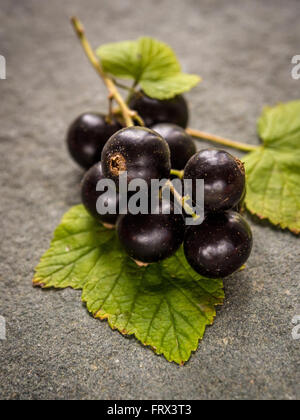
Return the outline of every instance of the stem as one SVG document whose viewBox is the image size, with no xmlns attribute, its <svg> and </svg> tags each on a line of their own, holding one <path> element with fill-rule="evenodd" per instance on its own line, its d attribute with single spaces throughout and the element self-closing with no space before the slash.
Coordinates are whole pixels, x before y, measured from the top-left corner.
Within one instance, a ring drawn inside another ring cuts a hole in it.
<svg viewBox="0 0 300 420">
<path fill-rule="evenodd" d="M 183 179 L 184 174 L 184 170 L 179 170 L 171 169 L 171 170 L 170 174 L 175 176 L 181 179 Z"/>
<path fill-rule="evenodd" d="M 132 88 L 130 86 L 126 86 L 126 85 L 121 83 L 115 79 L 112 79 L 115 85 L 120 88 L 127 91 L 131 91 Z"/>
<path fill-rule="evenodd" d="M 228 147 L 237 149 L 246 152 L 250 152 L 258 149 L 259 147 L 260 146 L 251 145 L 239 142 L 234 141 L 221 137 L 189 128 L 187 128 L 186 131 L 188 134 L 197 139 L 200 139 L 210 141 L 216 143 L 221 144 Z"/>
<path fill-rule="evenodd" d="M 171 192 L 176 200 L 182 207 L 186 213 L 193 217 L 194 219 L 198 219 L 200 216 L 194 213 L 193 209 L 188 205 L 186 201 L 189 200 L 190 197 L 188 196 L 182 197 L 174 187 L 171 181 L 169 180 L 165 183 L 164 188 L 169 188 Z"/>
<path fill-rule="evenodd" d="M 145 125 L 144 121 L 143 120 L 139 115 L 140 114 L 136 113 L 133 115 L 133 119 L 141 126 L 144 127 Z"/>
<path fill-rule="evenodd" d="M 111 124 L 113 120 L 113 99 L 109 94 L 108 99 L 109 103 L 108 110 L 108 114 L 107 118 L 106 118 L 109 123 Z"/>
<path fill-rule="evenodd" d="M 71 21 L 75 31 L 88 58 L 91 63 L 104 82 L 108 90 L 109 94 L 109 98 L 113 98 L 117 102 L 119 106 L 125 122 L 127 127 L 134 125 L 133 120 L 136 114 L 135 111 L 130 110 L 120 94 L 111 78 L 106 75 L 102 68 L 102 67 L 85 35 L 83 26 L 79 20 L 74 16 Z"/>
<path fill-rule="evenodd" d="M 138 83 L 136 80 L 135 80 L 132 85 L 130 89 L 129 90 L 128 96 L 127 96 L 126 101 L 127 105 L 129 103 L 132 97 L 136 92 L 136 90 L 135 89 Z"/>
</svg>

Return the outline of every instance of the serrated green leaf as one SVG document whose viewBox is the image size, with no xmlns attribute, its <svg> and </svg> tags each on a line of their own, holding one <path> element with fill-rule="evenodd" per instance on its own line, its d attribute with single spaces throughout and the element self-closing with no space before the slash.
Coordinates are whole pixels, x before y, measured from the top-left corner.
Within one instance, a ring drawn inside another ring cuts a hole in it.
<svg viewBox="0 0 300 420">
<path fill-rule="evenodd" d="M 212 324 L 216 314 L 214 306 L 222 304 L 224 297 L 222 280 L 205 279 L 195 273 L 189 266 L 181 250 L 173 257 L 161 263 L 140 268 L 124 253 L 114 231 L 107 230 L 92 219 L 81 205 L 72 208 L 63 218 L 55 233 L 50 249 L 45 253 L 37 267 L 33 283 L 46 288 L 53 287 L 60 288 L 71 287 L 83 290 L 82 298 L 90 312 L 96 317 L 108 320 L 110 326 L 124 334 L 133 334 L 145 345 L 151 346 L 157 354 L 163 354 L 167 360 L 182 364 L 189 359 L 191 352 L 197 349 L 199 340 L 203 337 L 206 326 Z"/>
<path fill-rule="evenodd" d="M 168 45 L 153 39 L 144 37 L 134 41 L 126 41 L 115 43 L 106 44 L 99 47 L 96 51 L 97 56 L 100 58 L 104 71 L 117 77 L 133 79 L 138 82 L 142 79 L 159 79 L 163 77 L 173 76 L 181 71 L 178 61 L 173 51 Z"/>
<path fill-rule="evenodd" d="M 182 74 L 180 65 L 174 52 L 167 44 L 148 37 L 144 37 L 134 41 L 127 41 L 103 45 L 97 49 L 96 53 L 100 60 L 104 71 L 118 78 L 133 79 L 145 92 L 148 96 L 159 99 L 168 99 L 189 90 L 201 81 L 201 78 L 195 75 Z"/>
<path fill-rule="evenodd" d="M 295 150 L 299 153 L 300 149 L 300 100 L 278 105 L 274 107 L 266 107 L 263 112 L 258 122 L 258 132 L 265 145 L 277 150 L 287 149 L 288 151 Z"/>
<path fill-rule="evenodd" d="M 267 218 L 274 224 L 283 228 L 287 228 L 296 233 L 300 233 L 300 101 L 295 101 L 270 108 L 266 108 L 258 122 L 258 128 L 259 134 L 263 141 L 263 146 L 252 152 L 244 158 L 247 180 L 247 189 L 246 206 L 249 211 L 257 215 L 261 218 Z"/>
</svg>

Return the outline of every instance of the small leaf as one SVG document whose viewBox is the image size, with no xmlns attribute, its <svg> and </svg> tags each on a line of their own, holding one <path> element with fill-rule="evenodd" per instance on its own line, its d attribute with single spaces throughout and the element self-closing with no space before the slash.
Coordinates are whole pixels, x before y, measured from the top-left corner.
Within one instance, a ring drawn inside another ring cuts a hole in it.
<svg viewBox="0 0 300 420">
<path fill-rule="evenodd" d="M 263 146 L 246 156 L 244 160 L 246 168 L 247 186 L 246 206 L 249 211 L 257 215 L 261 218 L 267 218 L 274 224 L 283 228 L 287 228 L 296 233 L 300 233 L 300 101 L 295 101 L 285 104 L 281 104 L 275 107 L 265 109 L 258 123 L 258 130 L 263 142 Z"/>
<path fill-rule="evenodd" d="M 134 41 L 127 41 L 103 45 L 97 49 L 96 53 L 100 60 L 104 71 L 118 78 L 133 79 L 144 91 L 148 96 L 160 99 L 168 99 L 189 90 L 202 80 L 197 76 L 185 74 L 181 72 L 181 68 L 176 56 L 172 49 L 166 44 L 151 38 L 144 37 Z"/>
<path fill-rule="evenodd" d="M 161 263 L 139 268 L 123 251 L 114 231 L 107 230 L 101 226 L 88 215 L 82 205 L 72 208 L 64 217 L 56 231 L 50 249 L 46 252 L 37 268 L 33 283 L 46 288 L 53 287 L 59 288 L 70 287 L 83 290 L 82 298 L 90 312 L 96 317 L 108 320 L 110 326 L 124 334 L 133 334 L 145 345 L 151 346 L 157 354 L 163 354 L 167 360 L 182 364 L 189 359 L 191 352 L 197 349 L 199 340 L 203 337 L 206 326 L 212 324 L 216 314 L 214 306 L 223 304 L 224 295 L 222 280 L 203 279 L 190 268 L 181 250 L 173 257 Z"/>
</svg>

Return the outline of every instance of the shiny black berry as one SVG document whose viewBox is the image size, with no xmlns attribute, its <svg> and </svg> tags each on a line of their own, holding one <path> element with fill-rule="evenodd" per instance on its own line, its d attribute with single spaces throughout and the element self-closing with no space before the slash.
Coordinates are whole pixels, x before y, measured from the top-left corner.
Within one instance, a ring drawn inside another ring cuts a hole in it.
<svg viewBox="0 0 300 420">
<path fill-rule="evenodd" d="M 216 213 L 207 215 L 203 223 L 198 226 L 188 226 L 185 233 L 184 246 L 184 250 L 187 260 L 194 270 L 205 277 L 214 278 L 220 278 L 228 276 L 238 270 L 247 260 L 251 252 L 252 246 L 252 234 L 249 225 L 241 215 L 233 211 L 228 211 L 223 213 Z"/>
<path fill-rule="evenodd" d="M 216 149 L 205 149 L 195 154 L 188 162 L 184 170 L 184 179 L 193 179 L 193 200 L 196 200 L 196 179 L 204 179 L 204 203 L 205 211 L 211 212 L 228 210 L 236 206 L 240 201 L 244 193 L 245 187 L 245 172 L 244 167 L 241 161 L 225 151 Z"/>
<path fill-rule="evenodd" d="M 168 123 L 160 123 L 150 127 L 155 131 L 163 137 L 167 142 L 170 148 L 171 154 L 171 163 L 172 169 L 181 170 L 185 167 L 188 161 L 196 152 L 196 148 L 195 144 L 193 140 L 186 132 L 183 128 L 177 125 Z"/>
<path fill-rule="evenodd" d="M 111 225 L 115 224 L 118 216 L 119 204 L 119 194 L 107 194 L 107 191 L 103 191 L 101 192 L 96 190 L 96 186 L 100 180 L 104 179 L 100 161 L 87 171 L 82 181 L 82 185 L 81 194 L 82 202 L 88 212 L 97 220 L 103 223 Z M 103 208 L 105 207 L 112 208 L 116 210 L 116 214 L 100 214 L 97 210 L 97 201 L 99 206 Z"/>
<path fill-rule="evenodd" d="M 121 125 L 116 121 L 109 123 L 104 115 L 95 113 L 84 113 L 75 120 L 71 125 L 68 131 L 67 138 L 67 145 L 70 153 L 74 160 L 81 166 L 86 169 L 90 168 L 94 164 L 100 161 L 102 150 L 106 142 L 111 136 L 113 134 L 121 128 Z"/>
<path fill-rule="evenodd" d="M 147 128 L 141 127 L 129 127 L 119 131 L 112 136 L 103 148 L 101 161 L 102 165 L 103 173 L 106 177 L 115 181 L 118 186 L 119 176 L 122 172 L 127 171 L 128 183 L 133 179 L 137 178 L 145 180 L 150 187 L 151 179 L 160 179 L 169 178 L 171 167 L 169 146 L 165 140 L 155 132 Z"/>
<path fill-rule="evenodd" d="M 187 103 L 183 96 L 179 95 L 171 99 L 165 100 L 160 100 L 148 97 L 143 92 L 138 92 L 133 95 L 129 103 L 130 108 L 137 111 L 144 121 L 146 126 L 150 127 L 157 123 L 166 122 L 176 124 L 186 129 L 188 122 L 188 108 Z"/>
<path fill-rule="evenodd" d="M 120 216 L 117 223 L 117 228 L 120 241 L 128 254 L 132 258 L 137 262 L 146 263 L 152 263 L 160 261 L 169 257 L 175 253 L 179 248 L 183 241 L 184 236 L 185 224 L 182 215 L 174 214 L 174 210 L 173 205 L 164 201 L 160 201 L 158 214 L 154 214 L 142 215 L 144 214 L 133 215 L 129 214 Z M 161 214 L 167 211 L 172 214 Z"/>
</svg>

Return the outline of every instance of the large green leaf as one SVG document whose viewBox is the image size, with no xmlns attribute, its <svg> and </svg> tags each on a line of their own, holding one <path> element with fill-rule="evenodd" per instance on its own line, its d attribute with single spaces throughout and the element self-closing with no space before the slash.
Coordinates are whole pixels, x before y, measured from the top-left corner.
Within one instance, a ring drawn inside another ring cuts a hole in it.
<svg viewBox="0 0 300 420">
<path fill-rule="evenodd" d="M 50 248 L 44 255 L 36 270 L 33 282 L 35 285 L 47 288 L 52 287 L 60 288 L 71 287 L 83 290 L 82 298 L 90 312 L 96 317 L 108 320 L 110 326 L 124 334 L 133 334 L 145 345 L 151 346 L 156 353 L 164 355 L 167 360 L 182 364 L 189 359 L 191 352 L 197 349 L 199 340 L 203 337 L 206 326 L 212 324 L 216 314 L 214 305 L 221 305 L 224 297 L 222 280 L 205 279 L 195 273 L 188 265 L 181 250 L 173 257 L 161 263 L 139 268 L 123 251 L 114 231 L 105 229 L 90 217 L 83 207 L 79 205 L 74 207 L 65 215 L 56 231 Z"/>
<path fill-rule="evenodd" d="M 300 233 L 300 101 L 295 101 L 270 108 L 266 108 L 258 122 L 258 128 L 259 134 L 263 142 L 263 146 L 252 152 L 244 158 L 246 168 L 247 184 L 247 190 L 246 205 L 249 211 L 257 215 L 261 218 L 267 218 L 274 224 L 283 228 L 287 228 L 296 233 Z"/>
<path fill-rule="evenodd" d="M 201 79 L 198 76 L 186 74 L 181 72 L 181 68 L 176 56 L 171 48 L 166 44 L 151 38 L 143 37 L 135 41 L 127 41 L 103 45 L 97 49 L 96 53 L 100 60 L 104 71 L 118 78 L 133 79 L 144 91 L 148 96 L 160 99 L 169 99 L 176 95 L 187 91 L 199 83 Z"/>
</svg>

